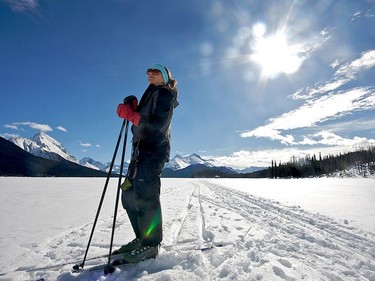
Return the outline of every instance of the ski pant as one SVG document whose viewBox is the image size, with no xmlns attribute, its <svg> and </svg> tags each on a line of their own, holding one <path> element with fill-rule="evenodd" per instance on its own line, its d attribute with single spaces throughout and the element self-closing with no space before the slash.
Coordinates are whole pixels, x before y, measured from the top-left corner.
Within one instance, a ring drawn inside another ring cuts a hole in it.
<svg viewBox="0 0 375 281">
<path fill-rule="evenodd" d="M 145 157 L 138 159 L 138 163 L 131 163 L 129 169 L 133 169 L 129 174 L 131 178 L 133 173 L 134 178 L 130 179 L 132 184 L 131 188 L 122 192 L 122 204 L 127 213 L 133 229 L 137 238 L 140 238 L 142 242 L 142 246 L 156 246 L 160 244 L 162 240 L 162 215 L 160 201 L 160 192 L 161 182 L 160 177 L 165 161 L 156 157 Z"/>
</svg>

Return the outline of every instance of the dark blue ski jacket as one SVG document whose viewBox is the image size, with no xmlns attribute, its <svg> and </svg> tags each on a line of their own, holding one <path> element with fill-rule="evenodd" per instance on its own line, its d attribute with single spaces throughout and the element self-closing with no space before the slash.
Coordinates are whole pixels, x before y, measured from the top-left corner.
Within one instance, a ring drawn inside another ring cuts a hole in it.
<svg viewBox="0 0 375 281">
<path fill-rule="evenodd" d="M 141 114 L 141 118 L 138 127 L 132 125 L 133 141 L 133 146 L 139 150 L 139 157 L 156 157 L 169 162 L 170 154 L 171 124 L 174 108 L 178 106 L 177 95 L 177 91 L 172 90 L 166 86 L 158 86 L 150 84 L 141 98 L 137 111 Z"/>
</svg>

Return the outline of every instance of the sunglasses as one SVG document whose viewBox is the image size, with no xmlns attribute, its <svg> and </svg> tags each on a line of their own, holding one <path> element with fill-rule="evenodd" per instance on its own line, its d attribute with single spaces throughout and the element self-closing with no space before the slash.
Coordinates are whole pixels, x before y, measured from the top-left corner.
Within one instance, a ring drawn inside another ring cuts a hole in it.
<svg viewBox="0 0 375 281">
<path fill-rule="evenodd" d="M 150 74 L 153 75 L 159 75 L 160 73 L 160 71 L 156 69 L 147 69 L 147 74 L 150 75 Z"/>
</svg>

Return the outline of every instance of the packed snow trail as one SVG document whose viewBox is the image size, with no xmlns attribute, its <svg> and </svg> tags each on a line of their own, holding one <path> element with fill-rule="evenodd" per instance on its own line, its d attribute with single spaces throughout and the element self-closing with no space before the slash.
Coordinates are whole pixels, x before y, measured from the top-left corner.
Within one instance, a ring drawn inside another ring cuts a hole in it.
<svg viewBox="0 0 375 281">
<path fill-rule="evenodd" d="M 65 281 L 72 280 L 190 280 L 315 280 L 328 280 L 337 281 L 366 280 L 375 281 L 375 234 L 336 221 L 329 217 L 308 212 L 297 206 L 287 206 L 271 200 L 258 197 L 220 185 L 214 181 L 196 180 L 171 180 L 163 185 L 162 196 L 164 240 L 158 258 L 117 269 L 112 275 L 104 276 L 99 272 L 86 272 L 75 274 L 68 272 L 72 265 L 67 265 L 54 270 L 42 270 L 33 272 L 15 271 L 21 267 L 25 270 L 34 266 L 45 266 L 72 261 L 80 261 L 84 254 L 92 225 L 88 223 L 79 227 L 71 228 L 42 243 L 37 244 L 27 253 L 10 259 L 8 271 L 0 280 L 36 280 L 40 279 Z M 112 222 L 112 214 L 106 213 L 98 222 L 88 257 L 107 254 Z M 125 212 L 121 210 L 118 216 L 115 238 L 115 248 L 133 239 L 133 234 Z M 86 267 L 106 262 L 105 258 L 87 261 Z M 212 245 L 221 245 L 208 251 L 199 251 L 193 250 Z M 6 272 L 3 266 L 1 272 Z"/>
</svg>

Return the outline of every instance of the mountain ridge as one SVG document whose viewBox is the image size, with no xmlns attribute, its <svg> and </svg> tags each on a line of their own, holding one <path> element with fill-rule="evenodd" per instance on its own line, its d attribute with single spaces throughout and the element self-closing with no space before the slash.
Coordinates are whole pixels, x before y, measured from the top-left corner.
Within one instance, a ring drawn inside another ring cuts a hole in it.
<svg viewBox="0 0 375 281">
<path fill-rule="evenodd" d="M 67 149 L 59 142 L 55 139 L 44 132 L 40 132 L 36 134 L 31 138 L 15 137 L 10 138 L 9 141 L 15 144 L 24 150 L 36 156 L 48 159 L 53 160 L 59 161 L 60 156 L 61 157 L 68 161 L 75 163 L 79 162 L 73 155 L 69 153 Z"/>
<path fill-rule="evenodd" d="M 31 154 L 10 141 L 0 137 L 0 176 L 19 176 L 42 177 L 48 176 L 69 177 L 102 177 L 106 176 L 106 173 L 88 168 L 60 157 L 59 161 L 44 158 Z"/>
<path fill-rule="evenodd" d="M 13 137 L 8 140 L 27 152 L 35 156 L 55 161 L 61 161 L 61 159 L 95 170 L 108 173 L 111 162 L 102 163 L 89 157 L 85 157 L 78 161 L 60 142 L 43 132 L 39 132 L 30 139 L 21 137 Z M 175 155 L 170 161 L 166 163 L 163 171 L 162 176 L 167 177 L 192 177 L 202 175 L 208 175 L 213 176 L 248 172 L 249 170 L 254 171 L 262 168 L 250 167 L 244 170 L 236 170 L 232 168 L 218 165 L 214 160 L 210 159 L 207 160 L 195 153 L 186 156 L 183 156 L 179 154 Z M 120 164 L 114 164 L 113 166 L 112 173 L 119 174 L 120 172 Z M 123 173 L 126 174 L 129 163 L 125 163 Z"/>
</svg>

